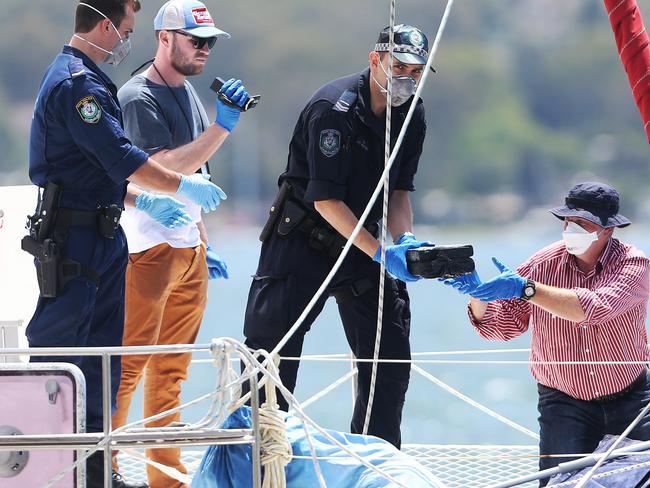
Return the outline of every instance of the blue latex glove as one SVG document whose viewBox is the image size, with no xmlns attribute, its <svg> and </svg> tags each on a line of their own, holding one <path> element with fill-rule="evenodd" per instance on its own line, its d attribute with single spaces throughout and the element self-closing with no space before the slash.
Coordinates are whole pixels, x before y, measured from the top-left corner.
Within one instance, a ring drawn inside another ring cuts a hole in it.
<svg viewBox="0 0 650 488">
<path fill-rule="evenodd" d="M 217 98 L 216 105 L 217 116 L 215 122 L 229 132 L 232 132 L 239 120 L 241 111 L 227 105 Z M 242 108 L 248 99 L 249 95 L 242 83 L 240 79 L 230 79 L 222 86 L 219 92 L 223 93 L 232 101 Z"/>
<path fill-rule="evenodd" d="M 208 268 L 210 280 L 220 278 L 228 279 L 229 275 L 227 266 L 224 260 L 217 254 L 213 250 L 210 245 L 207 245 L 206 252 L 206 260 Z"/>
<path fill-rule="evenodd" d="M 201 206 L 205 212 L 215 211 L 221 200 L 227 199 L 227 196 L 223 190 L 209 181 L 210 175 L 194 174 L 189 176 L 181 175 L 181 181 L 176 194 L 184 196 Z"/>
<path fill-rule="evenodd" d="M 386 247 L 385 253 L 386 255 L 385 261 L 387 271 L 396 278 L 406 282 L 412 282 L 420 280 L 421 277 L 412 275 L 408 270 L 406 263 L 406 254 L 409 249 L 420 247 L 421 243 L 416 240 L 411 240 L 402 244 L 398 244 Z M 381 262 L 381 245 L 373 257 L 374 262 Z"/>
<path fill-rule="evenodd" d="M 498 260 L 493 256 L 492 261 L 501 274 L 489 280 L 484 282 L 469 294 L 473 297 L 487 302 L 502 299 L 520 298 L 522 294 L 523 289 L 526 284 L 526 279 L 512 271 Z"/>
<path fill-rule="evenodd" d="M 406 232 L 401 236 L 395 244 L 396 245 L 411 244 L 415 245 L 411 247 L 433 246 L 434 244 L 429 241 L 419 241 L 413 233 Z"/>
<path fill-rule="evenodd" d="M 445 285 L 450 286 L 456 289 L 459 293 L 464 294 L 472 294 L 482 283 L 481 279 L 476 271 L 473 271 L 472 273 L 452 278 L 440 279 Z"/>
<path fill-rule="evenodd" d="M 167 228 L 171 229 L 184 226 L 192 222 L 191 216 L 184 211 L 185 204 L 168 195 L 155 195 L 147 192 L 143 192 L 135 198 L 135 207 L 144 212 L 155 221 Z"/>
</svg>

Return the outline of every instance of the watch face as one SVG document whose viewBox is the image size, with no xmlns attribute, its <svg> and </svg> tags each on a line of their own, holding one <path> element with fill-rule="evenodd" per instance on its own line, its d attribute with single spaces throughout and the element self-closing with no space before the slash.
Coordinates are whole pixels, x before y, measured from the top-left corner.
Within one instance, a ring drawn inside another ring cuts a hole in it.
<svg viewBox="0 0 650 488">
<path fill-rule="evenodd" d="M 531 297 L 534 295 L 535 291 L 536 290 L 532 287 L 528 286 L 524 288 L 524 293 L 527 297 Z"/>
</svg>

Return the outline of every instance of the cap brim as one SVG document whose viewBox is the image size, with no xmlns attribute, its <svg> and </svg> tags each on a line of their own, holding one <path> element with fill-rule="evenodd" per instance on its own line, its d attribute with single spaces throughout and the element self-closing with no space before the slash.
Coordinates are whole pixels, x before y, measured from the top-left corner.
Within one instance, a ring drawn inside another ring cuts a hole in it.
<svg viewBox="0 0 650 488">
<path fill-rule="evenodd" d="M 572 209 L 566 206 L 558 207 L 549 210 L 552 214 L 561 220 L 563 220 L 567 217 L 579 217 L 596 224 L 604 228 L 619 227 L 625 227 L 631 224 L 631 221 L 622 215 L 618 214 L 605 218 L 600 217 L 586 210 L 574 208 Z"/>
<path fill-rule="evenodd" d="M 426 58 L 415 54 L 409 53 L 394 52 L 394 57 L 401 62 L 407 64 L 426 64 L 427 60 Z"/>
<path fill-rule="evenodd" d="M 230 34 L 215 27 L 209 26 L 204 26 L 191 29 L 183 29 L 183 31 L 187 33 L 200 38 L 223 37 L 227 38 L 231 38 Z"/>
</svg>

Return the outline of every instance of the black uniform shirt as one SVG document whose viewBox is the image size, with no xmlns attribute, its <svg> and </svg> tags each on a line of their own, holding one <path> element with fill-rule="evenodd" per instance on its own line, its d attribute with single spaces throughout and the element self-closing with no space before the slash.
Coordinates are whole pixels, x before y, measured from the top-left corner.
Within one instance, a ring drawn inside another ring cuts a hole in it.
<svg viewBox="0 0 650 488">
<path fill-rule="evenodd" d="M 360 73 L 337 79 L 320 88 L 304 108 L 296 125 L 290 145 L 287 169 L 280 177 L 280 184 L 286 179 L 292 183 L 295 197 L 312 206 L 314 201 L 332 199 L 343 200 L 357 217 L 361 216 L 382 174 L 384 167 L 385 118 L 377 118 L 370 109 L 369 69 Z M 416 174 L 426 130 L 423 102 L 419 100 L 400 150 L 390 172 L 390 191 L 397 190 L 415 191 L 414 178 Z M 409 107 L 410 101 L 392 110 L 391 147 L 395 143 Z M 381 194 L 368 218 L 368 222 L 381 220 Z"/>
</svg>

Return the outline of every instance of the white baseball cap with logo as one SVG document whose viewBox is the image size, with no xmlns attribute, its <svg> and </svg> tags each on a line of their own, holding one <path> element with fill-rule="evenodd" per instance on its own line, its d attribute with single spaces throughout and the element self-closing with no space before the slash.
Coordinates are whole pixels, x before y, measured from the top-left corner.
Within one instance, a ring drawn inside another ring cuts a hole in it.
<svg viewBox="0 0 650 488">
<path fill-rule="evenodd" d="M 158 31 L 163 30 L 181 30 L 199 38 L 206 38 L 222 36 L 228 38 L 232 37 L 228 33 L 217 28 L 205 4 L 197 0 L 168 0 L 160 9 L 154 21 L 154 30 Z"/>
</svg>

